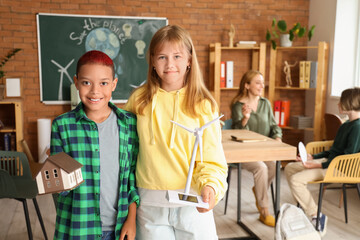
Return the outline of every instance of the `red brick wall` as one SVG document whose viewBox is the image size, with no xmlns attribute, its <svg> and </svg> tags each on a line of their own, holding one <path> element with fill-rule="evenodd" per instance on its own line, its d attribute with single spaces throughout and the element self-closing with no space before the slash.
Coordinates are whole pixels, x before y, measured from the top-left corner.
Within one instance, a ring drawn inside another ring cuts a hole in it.
<svg viewBox="0 0 360 240">
<path fill-rule="evenodd" d="M 4 68 L 7 77 L 20 77 L 23 83 L 24 117 L 24 136 L 34 156 L 37 157 L 37 132 L 36 119 L 41 118 L 53 118 L 70 109 L 69 105 L 60 106 L 52 105 L 45 105 L 40 102 L 40 93 L 36 22 L 36 13 L 86 14 L 97 15 L 128 16 L 167 17 L 170 24 L 179 24 L 189 31 L 193 39 L 205 80 L 207 82 L 209 69 L 208 62 L 208 47 L 210 43 L 220 42 L 224 45 L 228 45 L 228 32 L 230 24 L 234 24 L 236 31 L 234 41 L 247 40 L 264 41 L 266 30 L 271 24 L 272 18 L 283 19 L 290 23 L 299 22 L 306 26 L 308 25 L 309 0 L 249 0 L 243 1 L 235 0 L 138 0 L 23 0 L 0 0 L 0 57 L 4 56 L 12 48 L 23 48 Z M 306 39 L 300 39 L 293 43 L 300 45 L 305 43 Z M 232 96 L 223 96 L 226 101 L 230 100 Z M 229 90 L 230 95 L 235 94 Z"/>
</svg>

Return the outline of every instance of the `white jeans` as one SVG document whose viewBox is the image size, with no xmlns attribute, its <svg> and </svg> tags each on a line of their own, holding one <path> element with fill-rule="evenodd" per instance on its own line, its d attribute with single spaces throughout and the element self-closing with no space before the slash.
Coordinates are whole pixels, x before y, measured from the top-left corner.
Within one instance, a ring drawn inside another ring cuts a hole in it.
<svg viewBox="0 0 360 240">
<path fill-rule="evenodd" d="M 146 206 L 140 205 L 137 211 L 137 230 L 136 239 L 139 240 L 216 240 L 218 239 L 212 210 L 205 213 L 199 213 L 195 207 L 177 207 L 173 208 Z"/>
</svg>

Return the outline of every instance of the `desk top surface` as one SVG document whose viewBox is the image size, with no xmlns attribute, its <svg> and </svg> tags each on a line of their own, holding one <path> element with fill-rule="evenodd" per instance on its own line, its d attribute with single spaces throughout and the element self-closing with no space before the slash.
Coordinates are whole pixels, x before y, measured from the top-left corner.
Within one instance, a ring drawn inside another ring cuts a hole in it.
<svg viewBox="0 0 360 240">
<path fill-rule="evenodd" d="M 290 145 L 285 143 L 279 142 L 275 140 L 254 132 L 247 130 L 232 129 L 230 130 L 222 130 L 222 142 L 225 155 L 228 163 L 246 162 L 259 161 L 271 161 L 292 160 L 296 159 L 296 155 L 297 151 L 296 147 Z M 242 139 L 249 140 L 251 141 L 244 142 L 232 141 L 231 136 L 237 137 L 237 139 Z"/>
</svg>

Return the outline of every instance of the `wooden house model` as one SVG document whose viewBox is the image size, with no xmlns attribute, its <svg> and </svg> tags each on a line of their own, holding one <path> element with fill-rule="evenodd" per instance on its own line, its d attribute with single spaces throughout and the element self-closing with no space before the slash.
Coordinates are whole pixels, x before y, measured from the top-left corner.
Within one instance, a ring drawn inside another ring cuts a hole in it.
<svg viewBox="0 0 360 240">
<path fill-rule="evenodd" d="M 82 175 L 81 168 L 83 165 L 78 162 L 74 159 L 65 153 L 63 152 L 50 156 L 42 164 L 36 163 L 31 163 L 32 176 L 36 179 L 38 188 L 38 193 L 41 194 L 60 192 L 72 189 L 78 186 L 84 181 Z"/>
</svg>

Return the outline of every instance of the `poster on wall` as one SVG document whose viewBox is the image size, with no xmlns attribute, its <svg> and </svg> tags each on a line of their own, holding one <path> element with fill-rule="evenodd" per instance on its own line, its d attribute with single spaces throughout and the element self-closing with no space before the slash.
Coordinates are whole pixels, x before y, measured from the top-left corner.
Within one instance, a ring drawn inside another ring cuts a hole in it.
<svg viewBox="0 0 360 240">
<path fill-rule="evenodd" d="M 70 86 L 73 82 L 73 78 L 76 72 L 76 68 L 77 60 L 86 52 L 92 50 L 98 50 L 107 54 L 114 61 L 115 77 L 119 79 L 117 86 L 114 92 L 112 101 L 116 103 L 122 103 L 126 102 L 133 89 L 141 85 L 146 81 L 147 75 L 148 65 L 146 57 L 146 53 L 152 37 L 158 29 L 168 24 L 168 20 L 164 18 L 136 17 L 101 16 L 93 15 L 76 15 L 60 14 L 38 13 L 37 18 L 38 52 L 39 58 L 40 89 L 41 101 L 46 104 L 65 104 L 70 103 Z"/>
</svg>

